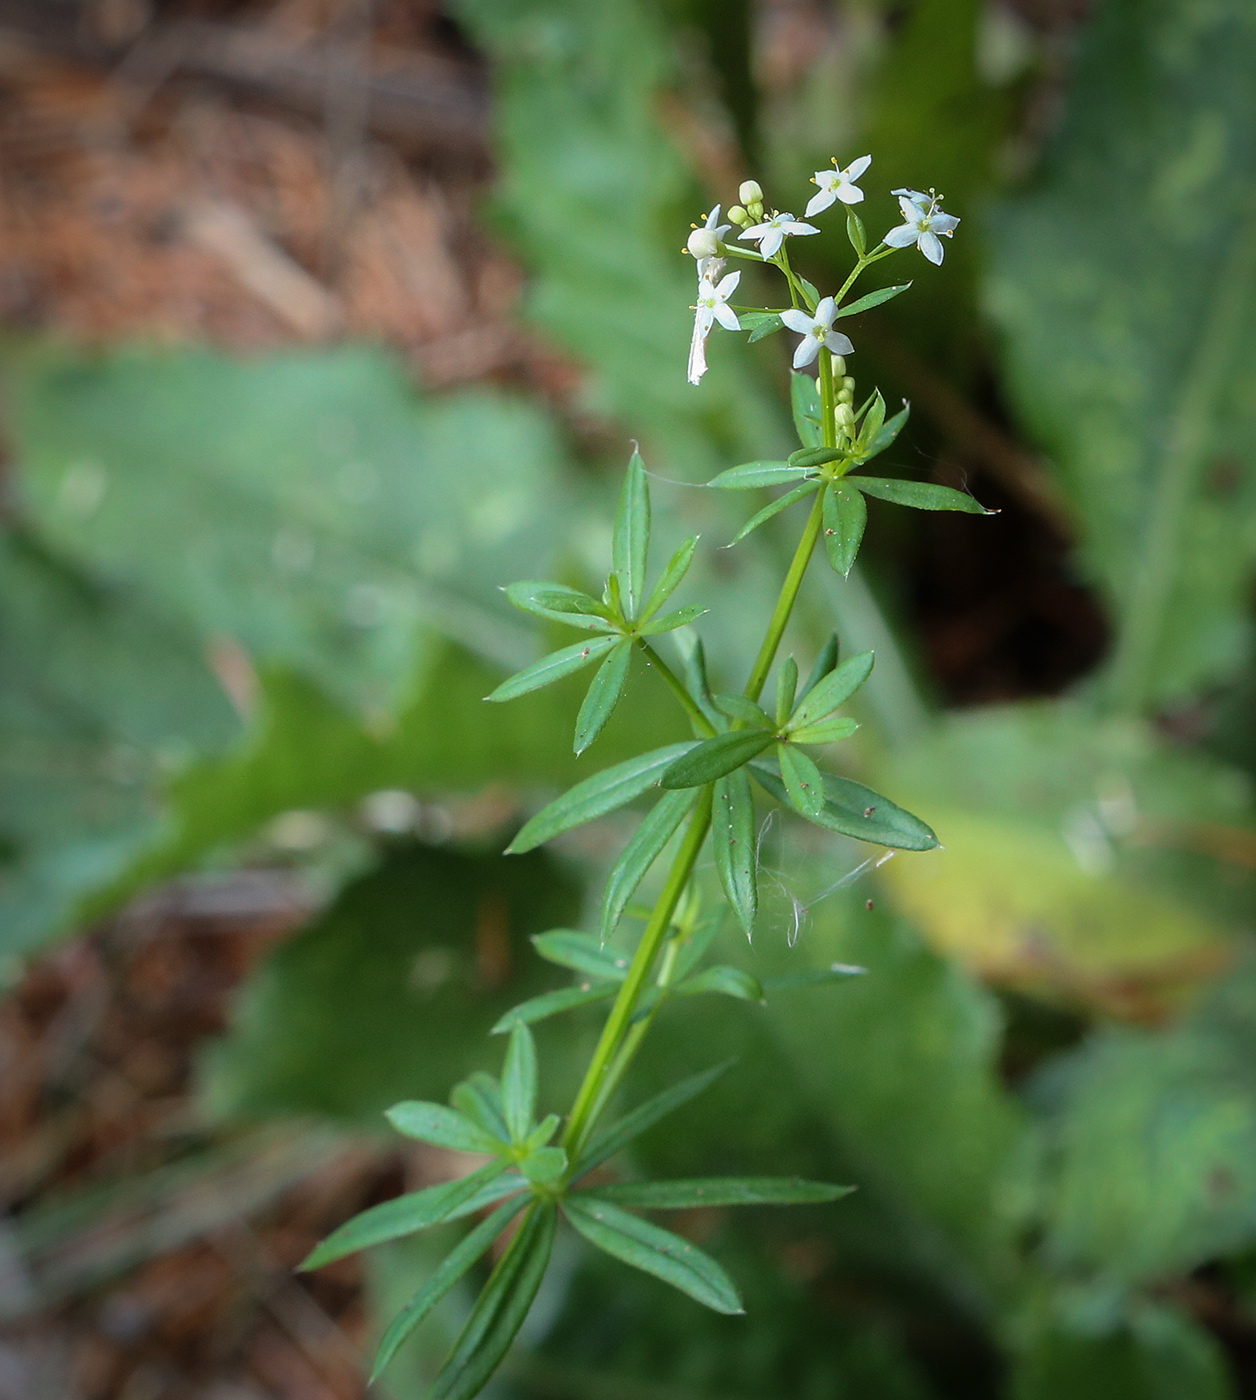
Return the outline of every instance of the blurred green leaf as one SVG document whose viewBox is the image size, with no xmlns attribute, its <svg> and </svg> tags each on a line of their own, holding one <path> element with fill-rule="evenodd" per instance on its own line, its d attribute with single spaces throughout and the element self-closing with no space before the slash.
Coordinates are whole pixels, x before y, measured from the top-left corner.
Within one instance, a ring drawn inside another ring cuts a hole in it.
<svg viewBox="0 0 1256 1400">
<path fill-rule="evenodd" d="M 747 521 L 738 531 L 731 541 L 730 545 L 739 543 L 762 525 L 793 504 L 806 498 L 818 489 L 819 483 L 814 480 L 809 480 L 794 488 L 765 506 Z"/>
<path fill-rule="evenodd" d="M 395 1129 L 406 1136 L 460 1151 L 476 1153 L 495 1153 L 501 1149 L 501 1141 L 488 1134 L 459 1112 L 440 1104 L 417 1101 L 404 1101 L 391 1107 L 385 1115 Z"/>
<path fill-rule="evenodd" d="M 613 567 L 619 579 L 628 617 L 635 617 L 643 598 L 651 525 L 650 500 L 644 465 L 639 452 L 634 449 L 626 472 L 613 530 Z"/>
<path fill-rule="evenodd" d="M 513 1008 L 499 1019 L 492 1029 L 493 1035 L 510 1032 L 517 1023 L 533 1024 L 565 1011 L 609 1000 L 615 995 L 616 987 L 611 983 L 595 986 L 578 986 L 559 989 L 528 1000 Z"/>
<path fill-rule="evenodd" d="M 1256 349 L 1247 330 L 1256 307 L 1256 92 L 1249 78 L 1256 59 L 1256 14 L 1245 0 L 1222 0 L 1201 9 L 1193 0 L 1116 1 L 1099 8 L 1080 50 L 1066 118 L 1042 177 L 1028 191 L 1004 202 L 992 224 L 993 271 L 987 299 L 1004 333 L 1007 369 L 1018 412 L 1057 464 L 1082 526 L 1082 559 L 1114 609 L 1118 640 L 1108 669 L 1107 699 L 1127 714 L 1182 698 L 1235 671 L 1250 647 L 1250 587 L 1256 552 L 1256 474 L 1250 470 L 1250 444 L 1256 428 Z"/>
<path fill-rule="evenodd" d="M 506 702 L 553 683 L 591 664 L 617 645 L 617 639 L 609 636 L 592 638 L 561 649 L 524 668 L 501 683 L 484 699 L 494 702 Z"/>
<path fill-rule="evenodd" d="M 506 1120 L 513 1142 L 523 1142 L 535 1121 L 538 1071 L 535 1041 L 526 1023 L 519 1022 L 511 1030 L 502 1076 L 502 1093 Z"/>
<path fill-rule="evenodd" d="M 679 1107 L 700 1094 L 729 1069 L 730 1061 L 691 1076 L 663 1091 L 632 1110 L 593 1138 L 580 1158 L 578 1165 L 581 1174 L 586 1173 L 621 1150 L 636 1137 Z"/>
<path fill-rule="evenodd" d="M 911 508 L 934 511 L 949 510 L 981 515 L 993 514 L 973 497 L 964 492 L 936 484 L 897 479 L 875 478 L 856 475 L 849 478 L 850 485 L 865 494 Z"/>
<path fill-rule="evenodd" d="M 716 780 L 713 794 L 711 841 L 715 865 L 725 897 L 748 937 L 752 935 L 757 908 L 757 861 L 754 801 L 748 773 L 743 769 Z"/>
<path fill-rule="evenodd" d="M 832 1202 L 850 1193 L 854 1188 L 792 1178 L 718 1178 L 612 1183 L 594 1188 L 590 1194 L 620 1205 L 643 1209 L 690 1209 L 698 1207 L 780 1205 Z"/>
<path fill-rule="evenodd" d="M 629 960 L 618 952 L 606 948 L 604 942 L 585 934 L 565 929 L 556 929 L 534 937 L 532 941 L 538 953 L 547 960 L 588 976 L 612 982 L 622 982 L 626 975 Z"/>
<path fill-rule="evenodd" d="M 708 483 L 709 487 L 725 490 L 743 490 L 756 489 L 783 484 L 797 480 L 807 474 L 809 467 L 790 465 L 788 461 L 755 461 L 742 464 L 722 471 Z"/>
<path fill-rule="evenodd" d="M 740 968 L 722 965 L 705 968 L 702 972 L 677 983 L 671 990 L 671 994 L 677 996 L 716 994 L 756 1003 L 763 1002 L 763 989 L 757 978 Z"/>
</svg>

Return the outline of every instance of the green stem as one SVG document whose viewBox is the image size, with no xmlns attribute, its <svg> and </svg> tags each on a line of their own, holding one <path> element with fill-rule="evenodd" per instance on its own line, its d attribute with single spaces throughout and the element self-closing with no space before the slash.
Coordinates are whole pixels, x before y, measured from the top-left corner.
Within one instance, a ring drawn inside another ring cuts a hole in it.
<svg viewBox="0 0 1256 1400">
<path fill-rule="evenodd" d="M 822 527 L 822 507 L 824 490 L 816 492 L 814 504 L 781 590 L 763 643 L 743 692 L 746 697 L 754 701 L 759 699 L 796 600 L 807 567 Z"/>
<path fill-rule="evenodd" d="M 713 725 L 697 704 L 686 687 L 648 641 L 638 637 L 637 642 L 649 665 L 658 671 L 684 709 L 696 731 L 703 737 L 712 737 L 716 731 Z"/>
<path fill-rule="evenodd" d="M 638 1000 L 648 978 L 678 902 L 691 875 L 710 823 L 711 790 L 704 789 L 666 882 L 642 935 L 627 974 L 613 1005 L 575 1101 L 561 1143 L 574 1161 L 593 1125 L 604 1082 L 629 1026 Z"/>
</svg>

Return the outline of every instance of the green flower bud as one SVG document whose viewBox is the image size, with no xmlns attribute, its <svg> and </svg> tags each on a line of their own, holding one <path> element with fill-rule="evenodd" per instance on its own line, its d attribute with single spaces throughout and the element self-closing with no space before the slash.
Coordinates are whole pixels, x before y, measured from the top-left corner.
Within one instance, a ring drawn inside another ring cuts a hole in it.
<svg viewBox="0 0 1256 1400">
<path fill-rule="evenodd" d="M 739 205 L 734 205 L 727 212 L 727 216 L 731 223 L 743 229 L 750 226 L 753 221 L 745 209 Z"/>
<path fill-rule="evenodd" d="M 835 378 L 842 379 L 845 375 L 846 367 L 844 357 L 837 354 L 831 354 L 831 361 L 832 371 Z"/>
<path fill-rule="evenodd" d="M 856 382 L 854 378 L 849 376 L 843 376 L 841 383 L 841 388 L 853 392 L 856 386 Z"/>
<path fill-rule="evenodd" d="M 837 423 L 849 433 L 854 428 L 855 416 L 851 404 L 847 402 L 841 402 L 837 407 L 835 415 Z"/>
<path fill-rule="evenodd" d="M 757 203 L 761 205 L 763 197 L 763 192 L 757 181 L 748 180 L 741 183 L 738 194 L 739 199 L 743 205 L 750 207 Z"/>
<path fill-rule="evenodd" d="M 688 251 L 697 259 L 711 258 L 717 256 L 719 245 L 719 239 L 714 229 L 702 228 L 696 228 L 690 235 L 687 241 Z"/>
<path fill-rule="evenodd" d="M 750 201 L 747 207 L 747 211 L 753 222 L 761 222 L 764 217 L 764 206 L 760 200 Z"/>
</svg>

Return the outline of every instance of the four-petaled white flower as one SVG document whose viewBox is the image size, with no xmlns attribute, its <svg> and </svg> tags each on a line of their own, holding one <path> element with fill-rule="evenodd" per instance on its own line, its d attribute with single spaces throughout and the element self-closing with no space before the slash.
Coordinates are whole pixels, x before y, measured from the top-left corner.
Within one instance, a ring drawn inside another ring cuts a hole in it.
<svg viewBox="0 0 1256 1400">
<path fill-rule="evenodd" d="M 814 172 L 813 182 L 819 187 L 818 193 L 813 196 L 806 207 L 805 216 L 810 217 L 828 209 L 837 199 L 850 206 L 864 200 L 864 192 L 853 183 L 861 177 L 871 164 L 872 156 L 866 155 L 857 159 L 844 169 Z"/>
<path fill-rule="evenodd" d="M 819 233 L 818 229 L 808 224 L 795 220 L 792 214 L 777 212 L 769 219 L 744 231 L 739 237 L 743 240 L 758 241 L 760 254 L 767 260 L 778 252 L 786 235 L 806 235 Z"/>
<path fill-rule="evenodd" d="M 785 326 L 803 336 L 793 356 L 793 368 L 800 369 L 814 361 L 822 345 L 833 353 L 845 356 L 853 353 L 854 346 L 845 334 L 832 330 L 837 308 L 833 297 L 829 296 L 820 301 L 813 316 L 798 308 L 781 312 L 781 319 Z"/>
<path fill-rule="evenodd" d="M 718 221 L 722 206 L 717 204 L 709 213 L 703 226 L 694 230 L 689 237 L 687 244 L 688 251 L 695 257 L 699 282 L 711 271 L 710 264 L 716 259 L 719 243 L 731 228 L 731 224 L 720 225 Z"/>
<path fill-rule="evenodd" d="M 900 207 L 905 221 L 903 225 L 889 231 L 883 241 L 891 247 L 903 248 L 915 243 L 926 258 L 937 266 L 943 264 L 944 250 L 939 235 L 950 237 L 961 219 L 941 211 L 939 196 L 906 189 L 893 191 L 899 198 Z"/>
<path fill-rule="evenodd" d="M 727 305 L 728 299 L 739 283 L 740 271 L 725 275 L 716 285 L 708 275 L 700 280 L 695 313 L 695 321 L 688 363 L 688 381 L 696 386 L 707 369 L 705 350 L 706 340 L 715 321 L 730 330 L 741 330 L 736 313 Z"/>
</svg>

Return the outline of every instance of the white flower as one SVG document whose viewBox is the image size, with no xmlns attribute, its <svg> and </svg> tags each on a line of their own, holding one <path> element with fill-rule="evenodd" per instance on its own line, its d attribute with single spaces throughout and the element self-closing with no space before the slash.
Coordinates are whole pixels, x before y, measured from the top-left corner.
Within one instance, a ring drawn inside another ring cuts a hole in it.
<svg viewBox="0 0 1256 1400">
<path fill-rule="evenodd" d="M 735 272 L 723 277 L 717 285 L 706 275 L 700 281 L 695 313 L 695 321 L 688 362 L 688 381 L 696 386 L 707 369 L 705 350 L 706 340 L 715 321 L 730 330 L 741 330 L 736 313 L 727 305 L 728 299 L 739 283 L 741 272 Z"/>
<path fill-rule="evenodd" d="M 853 183 L 861 177 L 871 164 L 872 156 L 866 155 L 854 160 L 846 169 L 814 172 L 813 182 L 819 187 L 818 193 L 812 197 L 805 210 L 805 216 L 810 217 L 826 210 L 838 199 L 849 206 L 864 200 L 864 193 Z"/>
<path fill-rule="evenodd" d="M 893 191 L 899 198 L 900 207 L 905 221 L 903 225 L 888 232 L 883 241 L 891 247 L 906 247 L 915 243 L 926 258 L 936 265 L 942 265 L 944 252 L 939 235 L 950 237 L 960 221 L 958 217 L 941 212 L 939 196 L 906 189 Z"/>
<path fill-rule="evenodd" d="M 822 345 L 839 356 L 851 354 L 854 348 L 848 336 L 832 329 L 837 307 L 831 295 L 820 302 L 813 317 L 803 310 L 796 308 L 781 312 L 781 319 L 785 326 L 803 336 L 793 356 L 793 367 L 798 370 L 814 361 Z"/>
<path fill-rule="evenodd" d="M 773 257 L 780 248 L 786 235 L 804 235 L 815 234 L 820 231 L 811 225 L 794 220 L 792 213 L 778 213 L 773 214 L 771 219 L 747 229 L 739 237 L 744 240 L 759 241 L 761 255 L 766 259 Z"/>
<path fill-rule="evenodd" d="M 719 242 L 731 228 L 730 224 L 719 225 L 718 221 L 722 206 L 717 204 L 709 213 L 703 226 L 694 230 L 687 243 L 688 250 L 696 259 L 699 282 L 709 273 L 709 265 L 716 256 Z"/>
</svg>

